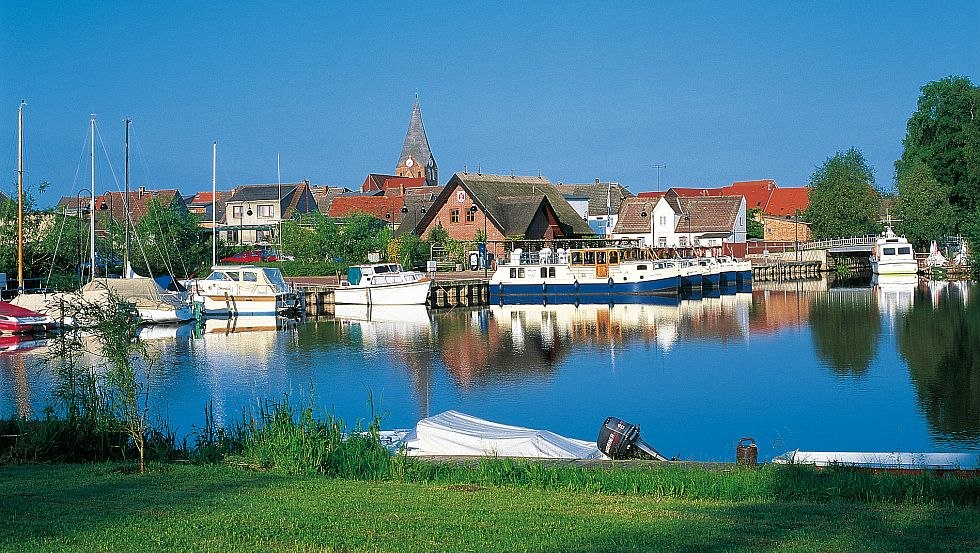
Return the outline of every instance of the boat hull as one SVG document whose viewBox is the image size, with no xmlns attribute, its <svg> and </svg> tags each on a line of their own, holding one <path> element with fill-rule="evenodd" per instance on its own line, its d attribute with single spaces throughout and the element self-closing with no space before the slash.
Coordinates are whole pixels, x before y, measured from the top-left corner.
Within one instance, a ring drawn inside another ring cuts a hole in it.
<svg viewBox="0 0 980 553">
<path fill-rule="evenodd" d="M 361 305 L 422 305 L 426 303 L 431 285 L 431 280 L 421 280 L 415 282 L 384 285 L 342 286 L 334 290 L 334 302 L 338 304 Z"/>
<path fill-rule="evenodd" d="M 918 263 L 914 260 L 909 260 L 886 262 L 873 261 L 871 263 L 873 273 L 881 275 L 914 275 L 918 273 Z"/>
<path fill-rule="evenodd" d="M 611 279 L 589 282 L 551 282 L 545 281 L 534 284 L 528 283 L 511 283 L 499 282 L 489 284 L 490 302 L 504 301 L 510 298 L 539 298 L 557 302 L 570 302 L 579 301 L 585 303 L 597 301 L 612 301 L 620 297 L 652 295 L 674 295 L 680 286 L 680 278 L 678 274 L 670 277 L 630 282 L 616 282 Z"/>
<path fill-rule="evenodd" d="M 702 288 L 705 289 L 718 288 L 721 284 L 721 275 L 720 271 L 715 273 L 707 273 L 702 276 Z"/>
<path fill-rule="evenodd" d="M 686 289 L 696 289 L 700 290 L 702 286 L 703 275 L 700 273 L 686 275 L 682 274 L 680 277 L 680 287 Z"/>
<path fill-rule="evenodd" d="M 206 315 L 223 315 L 227 316 L 248 315 L 273 315 L 299 308 L 299 301 L 294 294 L 286 294 L 262 296 L 250 296 L 227 294 L 229 295 L 208 295 L 198 296 L 197 300 L 201 302 Z"/>
</svg>

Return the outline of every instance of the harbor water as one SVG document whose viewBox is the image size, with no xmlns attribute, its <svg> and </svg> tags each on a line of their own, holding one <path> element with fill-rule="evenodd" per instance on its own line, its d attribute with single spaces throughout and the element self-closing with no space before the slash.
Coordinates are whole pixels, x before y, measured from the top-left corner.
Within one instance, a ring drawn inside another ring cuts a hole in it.
<svg viewBox="0 0 980 553">
<path fill-rule="evenodd" d="M 728 290 L 705 297 L 610 305 L 509 305 L 432 311 L 424 307 L 336 306 L 333 314 L 295 322 L 270 316 L 206 320 L 202 326 L 147 327 L 142 336 L 160 357 L 152 375 L 151 414 L 186 436 L 204 423 L 206 405 L 211 401 L 217 423 L 230 425 L 263 400 L 314 401 L 320 410 L 338 415 L 350 424 L 370 417 L 372 406 L 385 428 L 409 428 L 423 417 L 452 409 L 503 423 L 545 429 L 571 437 L 594 440 L 605 417 L 614 416 L 639 425 L 644 439 L 667 456 L 704 461 L 733 461 L 740 438 L 754 437 L 760 462 L 792 449 L 815 451 L 977 451 L 980 455 L 980 288 L 972 283 L 911 281 L 830 283 L 825 280 L 757 284 L 752 290 Z M 41 416 L 55 386 L 44 343 L 9 341 L 0 361 L 0 415 Z"/>
</svg>

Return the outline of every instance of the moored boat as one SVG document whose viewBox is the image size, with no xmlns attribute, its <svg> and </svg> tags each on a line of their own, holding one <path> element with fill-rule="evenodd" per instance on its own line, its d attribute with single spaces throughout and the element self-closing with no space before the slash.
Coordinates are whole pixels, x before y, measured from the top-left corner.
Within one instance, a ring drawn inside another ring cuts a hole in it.
<svg viewBox="0 0 980 553">
<path fill-rule="evenodd" d="M 512 251 L 508 260 L 501 260 L 489 283 L 490 302 L 503 302 L 509 299 L 536 298 L 547 301 L 572 303 L 576 302 L 615 301 L 619 298 L 676 293 L 680 285 L 680 266 L 668 260 L 650 259 L 639 248 L 605 248 L 560 249 L 553 251 L 546 247 L 536 253 L 527 255 L 519 248 Z"/>
<path fill-rule="evenodd" d="M 427 275 L 418 271 L 405 271 L 398 263 L 380 263 L 376 264 L 351 266 L 348 270 L 347 280 L 340 282 L 340 287 L 334 290 L 334 300 L 336 304 L 371 305 L 423 305 L 427 301 L 432 281 Z"/>
<path fill-rule="evenodd" d="M 679 269 L 679 287 L 686 290 L 696 290 L 701 291 L 703 270 L 701 266 L 696 260 L 688 258 L 682 258 L 670 260 L 677 265 Z"/>
<path fill-rule="evenodd" d="M 245 315 L 276 314 L 299 309 L 300 305 L 299 299 L 286 282 L 278 268 L 249 265 L 215 265 L 208 277 L 194 282 L 194 299 L 202 303 L 205 315 Z"/>
<path fill-rule="evenodd" d="M 877 240 L 872 250 L 870 260 L 873 274 L 879 274 L 894 275 L 898 274 L 907 275 L 913 275 L 918 273 L 918 263 L 915 258 L 912 246 L 904 236 L 897 236 L 890 225 L 886 225 L 885 230 Z"/>
<path fill-rule="evenodd" d="M 721 285 L 721 276 L 722 268 L 715 258 L 706 257 L 702 258 L 697 258 L 697 263 L 701 266 L 702 272 L 702 288 L 706 290 L 717 288 Z"/>
<path fill-rule="evenodd" d="M 102 303 L 114 298 L 132 305 L 135 309 L 141 321 L 147 323 L 172 323 L 189 321 L 195 318 L 194 309 L 188 300 L 179 294 L 162 288 L 156 281 L 150 278 L 137 276 L 123 279 L 95 278 L 81 289 L 82 298 L 86 301 Z"/>
<path fill-rule="evenodd" d="M 7 334 L 22 334 L 41 333 L 53 330 L 58 326 L 55 320 L 48 315 L 44 314 L 6 302 L 0 302 L 0 333 Z"/>
</svg>

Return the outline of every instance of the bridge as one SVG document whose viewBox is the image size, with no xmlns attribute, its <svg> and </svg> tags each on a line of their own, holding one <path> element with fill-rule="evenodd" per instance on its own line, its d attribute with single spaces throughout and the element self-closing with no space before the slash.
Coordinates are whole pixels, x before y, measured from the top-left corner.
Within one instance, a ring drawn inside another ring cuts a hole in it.
<svg viewBox="0 0 980 553">
<path fill-rule="evenodd" d="M 867 235 L 863 236 L 848 237 L 806 242 L 800 244 L 800 249 L 805 251 L 820 250 L 824 250 L 831 254 L 847 255 L 850 254 L 870 254 L 876 241 L 881 235 Z"/>
</svg>

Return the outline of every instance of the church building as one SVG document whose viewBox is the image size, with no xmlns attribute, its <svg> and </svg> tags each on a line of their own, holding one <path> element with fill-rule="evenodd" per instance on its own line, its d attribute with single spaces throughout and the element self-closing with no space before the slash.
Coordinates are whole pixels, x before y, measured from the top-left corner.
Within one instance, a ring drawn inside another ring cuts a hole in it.
<svg viewBox="0 0 980 553">
<path fill-rule="evenodd" d="M 419 178 L 424 178 L 426 186 L 438 186 L 438 168 L 435 160 L 431 152 L 422 121 L 418 97 L 416 95 L 410 122 L 399 160 L 395 169 L 395 175 L 400 177 Z"/>
</svg>

